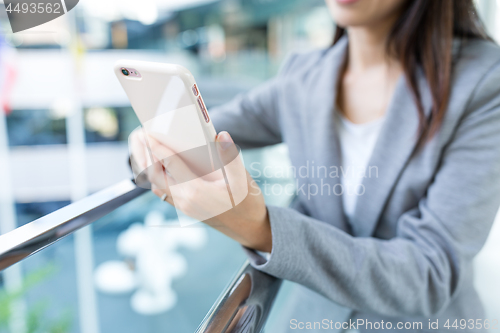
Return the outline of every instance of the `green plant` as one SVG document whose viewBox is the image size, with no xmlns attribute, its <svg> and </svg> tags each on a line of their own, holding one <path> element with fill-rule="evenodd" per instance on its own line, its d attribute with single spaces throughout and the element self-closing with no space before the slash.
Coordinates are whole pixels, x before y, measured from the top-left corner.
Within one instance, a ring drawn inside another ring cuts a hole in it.
<svg viewBox="0 0 500 333">
<path fill-rule="evenodd" d="M 29 290 L 46 280 L 57 271 L 54 265 L 48 265 L 27 275 L 23 280 L 22 287 L 15 291 L 8 292 L 4 289 L 0 290 L 0 333 L 9 332 L 9 322 L 13 305 L 17 300 L 26 295 Z M 37 302 L 28 309 L 26 316 L 26 333 L 65 333 L 70 331 L 72 324 L 71 312 L 66 312 L 55 319 L 47 319 L 46 314 L 50 302 L 47 300 L 43 300 Z"/>
</svg>

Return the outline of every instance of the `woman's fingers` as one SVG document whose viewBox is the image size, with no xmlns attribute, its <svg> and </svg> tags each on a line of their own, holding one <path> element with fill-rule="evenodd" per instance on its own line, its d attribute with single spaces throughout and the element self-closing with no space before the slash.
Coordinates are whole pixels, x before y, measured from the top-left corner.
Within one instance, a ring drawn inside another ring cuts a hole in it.
<svg viewBox="0 0 500 333">
<path fill-rule="evenodd" d="M 148 177 L 151 183 L 151 188 L 152 192 L 160 198 L 164 198 L 163 200 L 174 206 L 173 197 L 169 187 L 176 184 L 175 180 L 166 173 L 162 163 L 153 156 L 154 161 L 152 166 L 148 170 Z"/>
<path fill-rule="evenodd" d="M 155 187 L 157 186 L 153 184 L 152 187 L 152 192 L 157 196 L 167 202 L 173 206 L 175 206 L 174 203 L 172 195 L 170 191 L 169 187 L 165 188 L 166 189 Z"/>
<path fill-rule="evenodd" d="M 143 130 L 140 127 L 131 133 L 130 138 L 130 153 L 137 167 L 139 168 L 138 173 L 142 172 L 147 167 L 148 163 L 148 155 L 147 146 L 145 142 Z"/>
<path fill-rule="evenodd" d="M 163 189 L 167 188 L 169 186 L 163 166 L 161 162 L 153 156 L 153 163 L 152 165 L 148 167 L 147 172 L 148 179 L 150 183 L 155 185 L 157 187 L 155 188 Z"/>
<path fill-rule="evenodd" d="M 166 193 L 168 203 L 179 205 L 179 209 L 183 210 L 186 214 L 201 220 L 205 220 L 222 213 L 241 203 L 247 196 L 249 192 L 249 176 L 239 155 L 239 150 L 227 132 L 221 132 L 216 139 L 217 155 L 219 161 L 217 170 L 223 169 L 227 182 L 227 187 L 224 178 L 210 181 L 196 175 L 183 160 L 180 156 L 154 138 L 149 139 L 152 154 L 156 163 L 151 167 L 150 180 L 153 184 L 153 192 L 160 197 Z M 180 185 L 175 187 L 168 188 L 173 185 Z"/>
<path fill-rule="evenodd" d="M 237 159 L 241 162 L 241 159 L 239 159 L 239 151 L 228 132 L 222 131 L 217 135 L 216 140 L 216 145 L 218 152 L 219 157 L 221 160 L 223 166 L 227 166 Z"/>
<path fill-rule="evenodd" d="M 220 159 L 224 168 L 229 187 L 235 204 L 236 205 L 243 201 L 248 194 L 249 190 L 249 182 L 250 178 L 242 160 L 239 155 L 239 151 L 237 147 L 234 143 L 228 132 L 221 132 L 217 137 L 217 147 Z"/>
<path fill-rule="evenodd" d="M 168 174 L 178 183 L 181 183 L 198 178 L 191 170 L 187 164 L 172 150 L 168 147 L 164 145 L 154 138 L 150 138 L 150 143 L 153 156 L 159 160 L 162 164 Z"/>
</svg>

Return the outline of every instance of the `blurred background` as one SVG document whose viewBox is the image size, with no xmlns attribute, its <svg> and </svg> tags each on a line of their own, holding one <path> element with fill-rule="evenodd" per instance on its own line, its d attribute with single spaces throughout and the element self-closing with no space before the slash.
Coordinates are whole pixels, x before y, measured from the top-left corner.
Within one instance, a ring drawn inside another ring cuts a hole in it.
<svg viewBox="0 0 500 333">
<path fill-rule="evenodd" d="M 0 10 L 0 232 L 4 233 L 131 176 L 128 164 L 128 135 L 139 123 L 112 70 L 113 62 L 122 58 L 177 63 L 186 66 L 195 76 L 208 108 L 226 102 L 276 74 L 282 61 L 289 53 L 329 47 L 335 27 L 322 0 L 118 0 L 82 0 L 70 13 L 38 27 L 12 34 L 3 4 Z M 147 193 L 84 229 L 5 271 L 0 279 L 0 332 L 123 332 L 193 332 L 227 283 L 245 259 L 237 243 L 207 228 L 197 225 L 184 232 L 168 227 L 176 217 L 175 210 Z M 487 244 L 477 259 L 477 286 L 486 305 L 489 319 L 500 319 L 500 223 L 496 223 Z M 287 166 L 287 146 L 278 146 L 244 152 L 245 164 Z M 272 185 L 294 182 L 280 174 L 253 172 L 270 205 L 287 205 L 290 199 L 286 194 L 272 191 Z M 500 0 L 478 0 L 477 5 L 491 35 L 500 41 Z M 280 293 L 273 315 L 286 300 L 286 286 Z M 140 256 L 159 256 L 157 261 L 138 265 Z M 161 282 L 153 278 L 166 271 Z"/>
</svg>

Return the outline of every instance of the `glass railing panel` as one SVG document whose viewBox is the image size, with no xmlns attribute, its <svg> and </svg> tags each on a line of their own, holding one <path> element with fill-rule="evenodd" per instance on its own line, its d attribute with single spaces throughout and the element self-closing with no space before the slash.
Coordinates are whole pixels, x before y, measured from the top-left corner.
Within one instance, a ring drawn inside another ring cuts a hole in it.
<svg viewBox="0 0 500 333">
<path fill-rule="evenodd" d="M 181 228 L 177 223 L 175 209 L 149 192 L 101 219 L 93 225 L 94 257 L 96 268 L 94 276 L 97 290 L 101 332 L 158 332 L 162 331 L 183 332 L 194 332 L 221 292 L 245 260 L 243 252 L 238 244 L 220 233 L 200 223 Z"/>
<path fill-rule="evenodd" d="M 144 220 L 148 217 L 155 216 L 175 224 L 175 209 L 148 192 L 112 212 L 92 224 L 92 243 L 95 267 L 92 273 L 97 302 L 96 308 L 100 332 L 157 332 L 161 331 L 184 332 L 194 332 L 221 292 L 244 262 L 245 258 L 239 244 L 200 223 L 182 229 L 176 225 L 156 226 L 144 226 Z M 11 299 L 7 295 L 4 284 L 0 285 L 0 332 L 13 332 L 7 310 L 12 307 L 20 320 L 16 321 L 20 332 L 81 332 L 80 321 L 87 319 L 80 314 L 75 256 L 75 246 L 74 235 L 69 235 L 8 269 L 21 270 L 23 283 L 27 288 L 16 290 Z M 117 240 L 131 228 L 142 229 L 143 234 L 142 244 L 135 238 L 117 245 Z M 106 273 L 102 268 L 105 263 L 131 268 L 128 272 L 111 270 Z M 139 245 L 137 256 L 119 250 L 124 247 Z M 135 281 L 133 285 L 125 286 L 127 278 L 132 276 Z M 162 248 L 162 239 L 167 246 Z M 146 253 L 139 251 L 147 247 Z M 145 300 L 144 295 L 153 297 Z M 109 280 L 113 288 L 109 288 Z M 154 242 L 160 240 L 160 244 Z"/>
</svg>

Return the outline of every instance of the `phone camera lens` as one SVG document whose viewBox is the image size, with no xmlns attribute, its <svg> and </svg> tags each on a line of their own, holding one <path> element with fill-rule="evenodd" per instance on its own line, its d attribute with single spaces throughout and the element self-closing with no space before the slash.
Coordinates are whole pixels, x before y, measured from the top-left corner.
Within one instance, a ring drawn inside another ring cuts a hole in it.
<svg viewBox="0 0 500 333">
<path fill-rule="evenodd" d="M 123 74 L 123 75 L 128 76 L 129 75 L 129 71 L 127 69 L 123 68 L 121 70 Z"/>
</svg>

